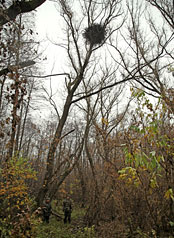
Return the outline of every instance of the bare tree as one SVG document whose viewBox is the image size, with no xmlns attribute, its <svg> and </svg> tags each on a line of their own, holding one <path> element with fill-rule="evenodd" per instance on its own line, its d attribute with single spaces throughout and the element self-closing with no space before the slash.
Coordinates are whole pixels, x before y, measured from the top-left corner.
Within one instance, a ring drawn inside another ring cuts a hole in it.
<svg viewBox="0 0 174 238">
<path fill-rule="evenodd" d="M 173 110 L 172 103 L 169 94 L 170 89 L 172 85 L 172 73 L 168 73 L 168 67 L 172 66 L 173 58 L 172 53 L 173 49 L 172 45 L 173 39 L 173 33 L 168 27 L 160 16 L 161 15 L 156 15 L 161 22 L 161 28 L 159 28 L 158 22 L 156 22 L 152 15 L 150 10 L 154 10 L 145 7 L 144 1 L 139 2 L 133 1 L 127 1 L 127 8 L 129 20 L 130 23 L 123 33 L 120 30 L 120 36 L 123 41 L 125 45 L 124 49 L 115 44 L 111 43 L 112 48 L 115 49 L 115 53 L 117 52 L 119 58 L 114 57 L 114 51 L 111 51 L 112 58 L 113 58 L 117 65 L 120 64 L 120 70 L 122 73 L 122 77 L 131 76 L 134 89 L 138 87 L 140 89 L 153 96 L 153 97 L 162 98 L 169 107 L 172 112 Z M 147 23 L 145 28 L 143 27 L 143 23 Z"/>
<path fill-rule="evenodd" d="M 171 28 L 174 28 L 174 3 L 173 1 L 163 0 L 158 1 L 156 0 L 145 0 L 153 6 L 158 9 L 164 19 L 168 24 Z"/>
<path fill-rule="evenodd" d="M 73 7 L 65 1 L 61 0 L 59 4 L 61 11 L 62 16 L 66 24 L 66 28 L 67 38 L 66 43 L 61 45 L 66 49 L 70 62 L 71 67 L 73 71 L 69 74 L 70 76 L 66 81 L 67 91 L 67 95 L 63 109 L 62 115 L 60 117 L 54 137 L 51 142 L 48 154 L 47 161 L 47 165 L 46 172 L 43 185 L 39 192 L 38 198 L 37 199 L 40 204 L 48 191 L 50 182 L 53 174 L 54 166 L 54 161 L 56 149 L 61 139 L 62 133 L 67 119 L 69 114 L 70 108 L 72 104 L 75 93 L 80 84 L 86 75 L 86 73 L 90 66 L 92 66 L 91 60 L 93 55 L 95 51 L 101 47 L 107 39 L 106 34 L 106 30 L 108 27 L 108 37 L 117 29 L 109 30 L 109 26 L 111 22 L 118 18 L 120 12 L 120 8 L 117 12 L 117 8 L 120 1 L 98 1 L 100 2 L 92 1 L 87 2 L 85 1 L 79 2 L 79 7 L 82 9 L 78 12 L 82 12 L 81 19 L 76 20 L 76 15 L 73 11 Z M 85 44 L 82 35 L 82 29 L 84 32 L 84 24 L 85 20 L 88 24 L 83 35 L 86 40 Z M 100 30 L 96 37 L 96 28 Z"/>
<path fill-rule="evenodd" d="M 8 25 L 1 29 L 1 50 L 0 69 L 1 67 L 0 75 L 2 83 L 1 85 L 0 104 L 0 109 L 1 117 L 3 124 L 1 128 L 1 135 L 6 134 L 3 143 L 7 145 L 5 150 L 3 147 L 3 153 L 7 153 L 6 159 L 10 158 L 13 154 L 13 152 L 18 150 L 18 146 L 20 130 L 20 124 L 23 110 L 22 109 L 23 101 L 25 100 L 27 92 L 27 85 L 29 83 L 26 77 L 22 77 L 21 73 L 30 69 L 35 64 L 34 57 L 34 49 L 29 50 L 32 43 L 32 48 L 34 48 L 33 42 L 29 43 L 27 40 L 31 35 L 32 30 L 24 29 L 23 25 L 26 20 L 20 15 L 16 20 L 16 24 L 10 23 Z M 20 115 L 18 114 L 20 110 Z"/>
</svg>

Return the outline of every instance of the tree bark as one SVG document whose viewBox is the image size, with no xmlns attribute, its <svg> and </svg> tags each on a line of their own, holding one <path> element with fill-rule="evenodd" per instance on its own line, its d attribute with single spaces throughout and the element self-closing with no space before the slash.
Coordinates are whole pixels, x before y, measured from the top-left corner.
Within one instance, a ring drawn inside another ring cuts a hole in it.
<svg viewBox="0 0 174 238">
<path fill-rule="evenodd" d="M 22 128 L 20 140 L 19 146 L 18 150 L 19 148 L 19 151 L 21 151 L 23 139 L 25 128 L 27 118 L 29 110 L 29 107 L 31 99 L 31 95 L 33 90 L 34 84 L 34 79 L 32 83 L 31 82 L 31 87 L 29 93 L 26 107 L 25 111 L 25 115 L 24 116 Z"/>
<path fill-rule="evenodd" d="M 24 13 L 30 12 L 34 10 L 45 2 L 47 0 L 31 0 L 29 1 L 14 1 L 12 5 L 7 9 L 5 10 L 1 10 L 0 15 L 0 26 L 1 26 L 12 20 L 15 20 L 18 15 Z"/>
</svg>

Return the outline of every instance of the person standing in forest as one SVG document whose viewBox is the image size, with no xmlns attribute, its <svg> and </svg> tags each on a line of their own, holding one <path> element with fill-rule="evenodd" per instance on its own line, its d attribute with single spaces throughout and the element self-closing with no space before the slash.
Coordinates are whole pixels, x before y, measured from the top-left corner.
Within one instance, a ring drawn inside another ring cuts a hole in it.
<svg viewBox="0 0 174 238">
<path fill-rule="evenodd" d="M 69 196 L 67 196 L 63 202 L 63 206 L 64 218 L 64 224 L 68 223 L 67 222 L 67 220 L 70 224 L 71 222 L 71 218 L 72 208 L 72 204 L 71 200 Z"/>
<path fill-rule="evenodd" d="M 44 222 L 49 223 L 49 219 L 51 214 L 52 209 L 51 204 L 51 202 L 49 198 L 45 198 L 47 199 L 43 202 L 42 211 L 43 217 L 43 221 L 46 221 Z"/>
</svg>

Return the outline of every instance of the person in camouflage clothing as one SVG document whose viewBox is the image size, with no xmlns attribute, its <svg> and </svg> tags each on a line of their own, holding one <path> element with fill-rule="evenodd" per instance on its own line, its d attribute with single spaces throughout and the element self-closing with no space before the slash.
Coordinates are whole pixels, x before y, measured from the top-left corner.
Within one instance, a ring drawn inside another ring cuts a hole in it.
<svg viewBox="0 0 174 238">
<path fill-rule="evenodd" d="M 63 205 L 64 219 L 64 223 L 67 223 L 67 220 L 70 224 L 71 223 L 71 219 L 72 207 L 72 203 L 69 196 L 68 195 L 64 201 L 63 200 Z"/>
<path fill-rule="evenodd" d="M 51 204 L 51 202 L 49 198 L 47 198 L 44 202 L 42 207 L 43 221 L 46 221 L 44 222 L 49 223 L 49 219 L 51 214 L 52 209 Z"/>
</svg>

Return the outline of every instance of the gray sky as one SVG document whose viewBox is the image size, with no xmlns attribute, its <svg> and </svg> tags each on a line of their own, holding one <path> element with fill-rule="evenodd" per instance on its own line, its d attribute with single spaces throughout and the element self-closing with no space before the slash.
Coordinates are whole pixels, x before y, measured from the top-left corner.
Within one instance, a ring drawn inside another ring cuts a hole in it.
<svg viewBox="0 0 174 238">
<path fill-rule="evenodd" d="M 50 1 L 46 1 L 44 4 L 39 7 L 36 11 L 36 19 L 35 21 L 36 31 L 38 34 L 39 41 L 41 41 L 40 46 L 40 51 L 43 52 L 42 58 L 46 57 L 48 59 L 41 62 L 41 68 L 44 72 L 41 74 L 46 75 L 47 75 L 65 72 L 63 68 L 65 64 L 63 60 L 65 57 L 65 53 L 63 49 L 57 46 L 50 42 L 50 40 L 55 41 L 53 42 L 58 42 L 58 38 L 61 38 L 62 34 L 61 24 L 60 24 L 62 20 L 56 8 L 55 3 L 54 3 Z M 56 101 L 61 97 L 62 91 L 62 87 L 64 83 L 64 76 L 57 76 L 51 78 L 51 82 L 50 78 L 43 79 L 44 84 L 49 92 L 50 90 L 50 82 L 52 83 L 51 84 L 54 95 L 56 92 Z M 41 111 L 44 116 L 49 112 L 50 114 L 50 110 L 51 109 L 47 108 Z M 59 102 L 60 104 L 60 99 Z"/>
<path fill-rule="evenodd" d="M 62 20 L 56 8 L 54 3 L 50 1 L 47 1 L 37 9 L 36 16 L 36 30 L 38 33 L 39 38 L 41 41 L 41 46 L 44 51 L 44 55 L 47 56 L 47 61 L 44 62 L 45 67 L 44 68 L 47 74 L 50 74 L 52 70 L 54 64 L 55 64 L 54 68 L 55 68 L 53 73 L 58 73 L 60 69 L 61 71 L 62 60 L 64 53 L 63 49 L 62 49 L 48 41 L 50 40 L 49 39 L 54 42 L 58 42 L 58 38 L 61 38 L 62 31 L 61 28 L 61 22 Z"/>
<path fill-rule="evenodd" d="M 47 1 L 37 9 L 36 14 L 36 30 L 38 33 L 39 38 L 41 41 L 41 46 L 44 50 L 43 54 L 47 57 L 47 60 L 43 62 L 42 68 L 44 68 L 45 72 L 44 74 L 52 74 L 61 73 L 65 71 L 66 71 L 66 62 L 65 51 L 61 48 L 51 43 L 48 39 L 50 39 L 55 42 L 58 42 L 62 37 L 63 39 L 63 31 L 61 28 L 61 22 L 63 21 L 56 7 L 55 3 L 54 3 L 50 1 Z M 60 90 L 56 96 L 56 102 L 61 94 L 63 94 L 61 85 L 62 86 L 64 83 L 64 76 L 62 77 L 56 76 L 58 77 L 52 77 L 51 83 L 52 82 L 53 91 L 54 93 L 56 90 Z M 47 80 L 45 80 L 46 84 L 49 89 L 50 82 L 48 78 Z M 58 100 L 59 102 L 59 106 L 60 104 L 60 100 Z"/>
</svg>

